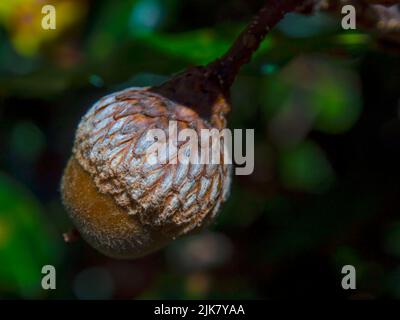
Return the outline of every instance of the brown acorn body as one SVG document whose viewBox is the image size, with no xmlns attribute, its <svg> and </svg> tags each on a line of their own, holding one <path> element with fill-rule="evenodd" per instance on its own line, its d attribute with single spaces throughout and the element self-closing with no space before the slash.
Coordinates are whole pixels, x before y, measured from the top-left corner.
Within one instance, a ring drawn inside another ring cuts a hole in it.
<svg viewBox="0 0 400 320">
<path fill-rule="evenodd" d="M 128 215 L 123 208 L 117 205 L 113 198 L 109 195 L 100 193 L 94 183 L 91 177 L 79 164 L 72 156 L 66 167 L 62 185 L 63 200 L 72 219 L 79 230 L 82 237 L 96 249 L 105 255 L 116 258 L 129 258 L 140 257 L 160 248 L 169 241 L 174 236 L 159 232 L 155 229 L 147 227 L 140 222 L 137 216 Z"/>
<path fill-rule="evenodd" d="M 227 107 L 223 98 L 219 99 L 218 116 L 209 122 L 200 118 L 198 114 L 190 108 L 171 100 L 148 88 L 132 88 L 103 97 L 92 107 L 82 119 L 77 131 L 72 156 L 65 171 L 61 189 L 64 202 L 77 229 L 92 246 L 106 255 L 118 258 L 135 258 L 160 248 L 173 239 L 203 227 L 215 218 L 222 202 L 226 200 L 230 183 L 230 166 L 222 162 L 218 164 L 183 164 L 179 162 L 149 165 L 146 161 L 147 149 L 150 145 L 146 139 L 146 133 L 151 129 L 160 129 L 168 133 L 170 121 L 176 121 L 178 131 L 189 128 L 199 133 L 201 129 L 223 128 L 221 120 Z M 223 143 L 221 143 L 221 159 L 223 162 Z M 178 150 L 185 145 L 178 145 Z"/>
</svg>

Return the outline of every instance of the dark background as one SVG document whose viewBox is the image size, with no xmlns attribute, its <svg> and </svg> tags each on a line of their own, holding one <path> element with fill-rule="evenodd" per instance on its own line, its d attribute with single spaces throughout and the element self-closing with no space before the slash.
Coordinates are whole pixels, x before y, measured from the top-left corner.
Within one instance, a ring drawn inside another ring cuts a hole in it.
<svg viewBox="0 0 400 320">
<path fill-rule="evenodd" d="M 60 200 L 59 187 L 63 169 L 70 154 L 75 130 L 80 118 L 95 101 L 106 94 L 130 86 L 145 86 L 159 83 L 189 66 L 207 63 L 221 55 L 264 1 L 220 1 L 202 0 L 48 1 L 57 7 L 57 30 L 47 31 L 40 28 L 42 0 L 2 0 L 0 6 L 0 298 L 72 299 L 151 298 L 332 298 L 400 298 L 400 99 L 400 54 L 361 30 L 345 31 L 340 28 L 340 21 L 322 14 L 307 17 L 292 14 L 285 18 L 264 43 L 250 64 L 242 70 L 232 90 L 233 111 L 230 116 L 229 128 L 255 128 L 255 172 L 250 176 L 234 176 L 232 193 L 215 224 L 207 232 L 179 239 L 165 249 L 139 260 L 119 261 L 102 256 L 82 241 L 66 245 L 61 235 L 72 227 Z M 57 290 L 44 292 L 40 286 L 42 265 L 54 265 L 57 270 Z M 341 288 L 342 266 L 354 265 L 357 271 L 357 289 L 345 291 Z"/>
</svg>

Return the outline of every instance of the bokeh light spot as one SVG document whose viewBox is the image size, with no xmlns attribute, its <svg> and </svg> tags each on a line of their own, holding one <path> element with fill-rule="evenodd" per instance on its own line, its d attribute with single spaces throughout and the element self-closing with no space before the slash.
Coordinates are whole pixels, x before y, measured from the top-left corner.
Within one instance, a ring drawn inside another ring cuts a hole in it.
<svg viewBox="0 0 400 320">
<path fill-rule="evenodd" d="M 91 84 L 96 87 L 100 88 L 104 86 L 104 80 L 99 76 L 95 74 L 93 74 L 89 76 L 89 80 L 90 84 Z"/>
<path fill-rule="evenodd" d="M 163 15 L 162 6 L 158 1 L 152 0 L 141 0 L 136 3 L 133 8 L 131 14 L 129 24 L 130 29 L 133 34 L 147 33 L 155 29 L 161 22 Z"/>
<path fill-rule="evenodd" d="M 337 27 L 337 22 L 329 16 L 325 14 L 321 13 L 316 13 L 312 15 L 306 16 L 299 14 L 294 13 L 290 13 L 279 23 L 278 28 L 283 32 L 292 37 L 299 37 L 297 38 L 309 37 L 334 31 Z"/>
<path fill-rule="evenodd" d="M 325 192 L 330 186 L 334 179 L 334 172 L 329 162 L 320 148 L 310 141 L 305 141 L 294 148 L 283 151 L 280 164 L 280 174 L 283 184 L 288 188 L 316 193 Z"/>
</svg>

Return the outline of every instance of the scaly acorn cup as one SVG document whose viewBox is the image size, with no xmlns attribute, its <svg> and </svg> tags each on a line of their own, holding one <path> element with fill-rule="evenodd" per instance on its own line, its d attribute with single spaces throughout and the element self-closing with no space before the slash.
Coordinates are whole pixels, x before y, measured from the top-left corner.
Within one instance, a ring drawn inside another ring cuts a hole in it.
<svg viewBox="0 0 400 320">
<path fill-rule="evenodd" d="M 179 236 L 195 231 L 209 224 L 217 215 L 221 204 L 227 200 L 231 178 L 230 165 L 223 162 L 223 142 L 221 138 L 221 164 L 201 164 L 163 163 L 151 165 L 145 159 L 150 144 L 146 133 L 151 129 L 161 129 L 168 135 L 169 121 L 176 121 L 178 132 L 189 127 L 199 133 L 201 129 L 224 129 L 226 125 L 226 115 L 230 111 L 229 90 L 241 66 L 249 61 L 251 56 L 267 33 L 284 15 L 303 2 L 292 0 L 284 1 L 272 0 L 266 5 L 237 39 L 227 54 L 206 66 L 191 68 L 159 86 L 148 88 L 131 88 L 108 95 L 93 105 L 82 119 L 77 130 L 72 155 L 65 170 L 61 185 L 63 202 L 82 237 L 97 250 L 108 256 L 116 258 L 137 258 L 160 248 Z M 183 146 L 178 144 L 178 152 Z"/>
</svg>

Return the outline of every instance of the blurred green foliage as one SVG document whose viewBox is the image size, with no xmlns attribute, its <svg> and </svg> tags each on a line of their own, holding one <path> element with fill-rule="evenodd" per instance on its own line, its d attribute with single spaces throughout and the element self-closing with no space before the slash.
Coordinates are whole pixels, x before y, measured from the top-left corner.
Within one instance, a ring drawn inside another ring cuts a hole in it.
<svg viewBox="0 0 400 320">
<path fill-rule="evenodd" d="M 160 83 L 189 66 L 208 63 L 224 53 L 262 1 L 160 0 L 97 1 L 81 0 L 49 0 L 59 9 L 60 27 L 51 35 L 26 23 L 40 21 L 40 2 L 33 0 L 1 0 L 0 5 L 0 182 L 0 297 L 104 299 L 113 298 L 207 298 L 334 297 L 354 297 L 353 293 L 340 290 L 340 269 L 345 264 L 354 264 L 359 272 L 360 296 L 400 298 L 400 272 L 398 268 L 400 233 L 398 218 L 400 127 L 398 116 L 400 65 L 398 54 L 379 50 L 375 36 L 359 31 L 342 31 L 337 20 L 321 14 L 310 16 L 292 14 L 285 18 L 263 43 L 250 64 L 245 66 L 236 80 L 231 93 L 233 109 L 229 117 L 230 128 L 255 128 L 255 173 L 247 177 L 234 177 L 232 193 L 211 231 L 181 239 L 163 251 L 135 261 L 118 261 L 103 257 L 83 242 L 67 244 L 61 242 L 61 234 L 72 227 L 59 198 L 59 184 L 63 168 L 70 154 L 75 129 L 79 119 L 93 102 L 110 92 L 132 86 L 147 86 Z M 57 266 L 58 282 L 56 293 L 40 290 L 41 267 L 47 263 Z"/>
<path fill-rule="evenodd" d="M 61 239 L 52 231 L 43 215 L 43 210 L 33 195 L 22 186 L 17 183 L 3 173 L 0 173 L 0 285 L 1 291 L 7 290 L 11 293 L 17 293 L 26 298 L 36 298 L 44 295 L 41 284 L 43 261 L 47 261 L 50 264 L 57 266 L 62 255 Z"/>
<path fill-rule="evenodd" d="M 333 171 L 328 161 L 321 150 L 314 144 L 306 141 L 296 147 L 285 152 L 283 152 L 282 157 L 280 170 L 283 184 L 287 187 L 312 192 L 324 192 L 331 185 L 333 178 Z"/>
</svg>

